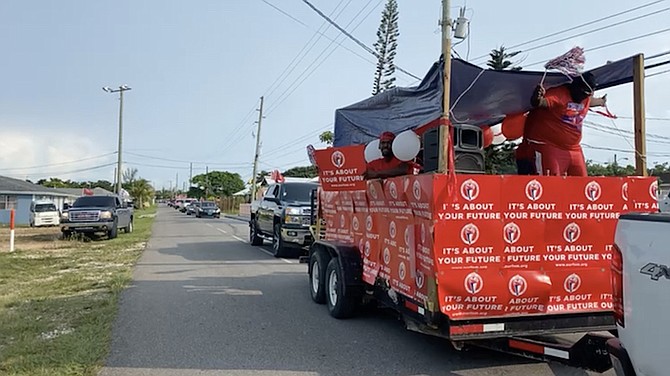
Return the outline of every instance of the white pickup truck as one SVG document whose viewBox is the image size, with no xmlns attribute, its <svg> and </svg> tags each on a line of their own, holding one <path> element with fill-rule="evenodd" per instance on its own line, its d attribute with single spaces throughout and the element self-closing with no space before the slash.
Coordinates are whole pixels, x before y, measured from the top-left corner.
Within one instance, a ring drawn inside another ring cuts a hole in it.
<svg viewBox="0 0 670 376">
<path fill-rule="evenodd" d="M 649 214 L 628 214 L 620 216 L 616 231 L 614 252 L 612 264 L 612 278 L 614 290 L 614 304 L 619 337 L 607 342 L 614 369 L 618 376 L 659 376 L 670 375 L 670 283 L 670 213 L 653 213 Z"/>
</svg>

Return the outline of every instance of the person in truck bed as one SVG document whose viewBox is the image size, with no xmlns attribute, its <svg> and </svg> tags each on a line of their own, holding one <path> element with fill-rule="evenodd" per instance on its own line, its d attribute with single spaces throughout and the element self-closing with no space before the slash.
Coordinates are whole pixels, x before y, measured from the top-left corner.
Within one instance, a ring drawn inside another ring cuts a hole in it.
<svg viewBox="0 0 670 376">
<path fill-rule="evenodd" d="M 606 97 L 596 98 L 592 97 L 596 83 L 595 77 L 590 73 L 573 77 L 570 83 L 546 90 L 540 84 L 535 90 L 531 98 L 533 109 L 529 112 L 524 130 L 524 140 L 532 149 L 535 168 L 534 174 L 544 175 L 573 176 L 587 176 L 586 164 L 580 143 L 582 138 L 582 124 L 590 107 L 606 106 Z"/>
<path fill-rule="evenodd" d="M 365 179 L 371 179 L 386 178 L 404 175 L 409 175 L 414 174 L 414 171 L 417 166 L 415 162 L 405 162 L 398 159 L 393 153 L 392 148 L 392 144 L 395 138 L 395 133 L 387 131 L 381 134 L 379 141 L 379 147 L 382 157 L 367 163 L 367 168 L 363 175 Z"/>
</svg>

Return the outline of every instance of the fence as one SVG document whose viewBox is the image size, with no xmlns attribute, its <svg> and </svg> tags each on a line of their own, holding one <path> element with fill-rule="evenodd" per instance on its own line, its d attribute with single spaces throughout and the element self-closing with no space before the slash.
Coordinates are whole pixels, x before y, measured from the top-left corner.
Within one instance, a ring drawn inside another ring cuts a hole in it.
<svg viewBox="0 0 670 376">
<path fill-rule="evenodd" d="M 240 206 L 246 202 L 244 197 L 221 197 L 216 201 L 219 207 L 223 213 L 235 214 L 239 214 Z"/>
</svg>

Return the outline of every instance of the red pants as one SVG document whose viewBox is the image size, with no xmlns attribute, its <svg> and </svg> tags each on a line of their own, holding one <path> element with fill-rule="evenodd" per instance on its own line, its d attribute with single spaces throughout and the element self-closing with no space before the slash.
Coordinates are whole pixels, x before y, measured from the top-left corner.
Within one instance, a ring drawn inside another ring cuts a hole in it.
<svg viewBox="0 0 670 376">
<path fill-rule="evenodd" d="M 581 148 L 569 150 L 562 149 L 548 144 L 543 144 L 531 143 L 532 147 L 534 151 L 534 155 L 536 170 L 539 175 L 568 176 L 587 176 L 587 170 L 583 152 Z"/>
</svg>

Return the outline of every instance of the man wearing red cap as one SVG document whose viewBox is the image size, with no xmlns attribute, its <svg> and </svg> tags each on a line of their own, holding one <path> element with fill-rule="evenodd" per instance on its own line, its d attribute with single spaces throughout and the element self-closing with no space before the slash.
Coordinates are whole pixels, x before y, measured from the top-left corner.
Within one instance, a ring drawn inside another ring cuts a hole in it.
<svg viewBox="0 0 670 376">
<path fill-rule="evenodd" d="M 366 171 L 363 176 L 367 179 L 385 178 L 409 174 L 413 174 L 414 170 L 414 165 L 408 162 L 404 162 L 395 157 L 392 150 L 392 144 L 395 137 L 394 133 L 387 131 L 381 134 L 379 141 L 379 148 L 382 154 L 382 158 L 368 162 Z"/>
</svg>

